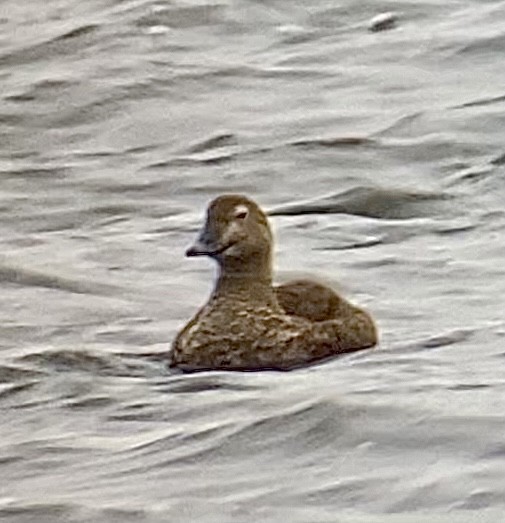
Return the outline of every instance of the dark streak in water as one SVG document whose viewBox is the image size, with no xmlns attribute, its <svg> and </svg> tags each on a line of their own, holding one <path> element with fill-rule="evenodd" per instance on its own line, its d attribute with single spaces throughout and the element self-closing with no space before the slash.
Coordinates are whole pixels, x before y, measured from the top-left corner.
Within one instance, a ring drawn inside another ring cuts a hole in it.
<svg viewBox="0 0 505 523">
<path fill-rule="evenodd" d="M 76 38 L 89 34 L 95 31 L 98 26 L 94 24 L 85 25 L 71 30 L 64 34 L 57 37 L 54 41 L 65 40 Z"/>
<path fill-rule="evenodd" d="M 486 98 L 475 100 L 458 105 L 452 107 L 452 109 L 459 109 L 473 107 L 477 107 L 491 105 L 497 103 L 505 102 L 505 95 L 501 95 L 494 97 Z"/>
<path fill-rule="evenodd" d="M 223 133 L 209 138 L 202 141 L 193 145 L 188 148 L 188 153 L 190 154 L 201 153 L 210 150 L 220 148 L 225 146 L 236 145 L 238 142 L 234 134 L 228 133 Z"/>
<path fill-rule="evenodd" d="M 0 57 L 0 67 L 24 64 L 41 60 L 46 60 L 51 57 L 54 58 L 60 56 L 68 55 L 82 48 L 83 42 L 80 41 L 82 37 L 92 34 L 97 29 L 97 25 L 90 24 L 75 28 L 44 42 L 39 43 L 25 48 L 20 48 L 10 53 Z"/>
<path fill-rule="evenodd" d="M 5 265 L 0 265 L 0 282 L 5 282 L 25 286 L 41 287 L 79 294 L 90 294 L 100 296 L 110 296 L 117 295 L 120 290 L 118 287 L 106 284 L 86 282 L 81 282 L 39 272 Z"/>
<path fill-rule="evenodd" d="M 254 387 L 238 383 L 231 383 L 224 380 L 222 381 L 215 377 L 211 377 L 195 379 L 188 379 L 186 376 L 179 380 L 171 380 L 164 388 L 165 392 L 177 393 L 181 394 L 202 392 L 216 390 L 243 391 L 255 389 L 257 387 Z"/>
<path fill-rule="evenodd" d="M 0 171 L 2 178 L 25 179 L 48 179 L 46 180 L 63 179 L 68 173 L 68 169 L 61 167 L 49 167 L 45 168 L 41 167 L 27 167 L 23 168 L 3 171 Z"/>
<path fill-rule="evenodd" d="M 43 374 L 42 372 L 24 368 L 18 367 L 6 366 L 2 365 L 0 368 L 0 383 L 7 383 L 20 380 L 21 379 L 34 378 L 42 376 Z"/>
<path fill-rule="evenodd" d="M 283 206 L 268 212 L 272 216 L 288 216 L 314 214 L 335 214 L 339 213 L 364 216 L 381 219 L 405 219 L 432 215 L 438 209 L 437 204 L 452 199 L 451 195 L 440 193 L 417 192 L 394 189 L 386 189 L 362 186 L 312 201 Z"/>
<path fill-rule="evenodd" d="M 369 145 L 376 143 L 372 139 L 364 137 L 354 137 L 350 136 L 348 137 L 324 138 L 305 139 L 292 142 L 290 145 L 297 147 L 328 147 L 332 148 L 339 147 L 345 147 Z"/>
<path fill-rule="evenodd" d="M 421 345 L 423 348 L 428 349 L 438 348 L 446 346 L 451 345 L 465 341 L 469 339 L 474 335 L 474 331 L 470 329 L 459 329 L 452 332 L 445 334 L 436 335 L 422 342 Z"/>
<path fill-rule="evenodd" d="M 356 242 L 350 243 L 343 245 L 323 247 L 317 247 L 313 250 L 320 251 L 342 251 L 352 249 L 358 249 L 372 247 L 382 244 L 385 241 L 382 239 L 372 239 L 368 240 L 365 240 L 361 242 Z"/>
<path fill-rule="evenodd" d="M 212 156 L 192 157 L 181 157 L 170 160 L 153 163 L 147 166 L 147 168 L 152 169 L 171 167 L 183 167 L 197 165 L 217 165 L 227 163 L 236 157 L 238 153 L 230 153 L 228 154 L 217 154 Z"/>
<path fill-rule="evenodd" d="M 461 391 L 473 391 L 479 389 L 483 389 L 490 388 L 490 385 L 482 383 L 476 383 L 472 384 L 466 383 L 462 383 L 451 386 L 447 387 L 449 389 L 447 390 Z"/>
<path fill-rule="evenodd" d="M 505 153 L 503 153 L 493 159 L 492 159 L 490 163 L 493 165 L 500 166 L 505 164 Z"/>
<path fill-rule="evenodd" d="M 28 382 L 19 384 L 15 384 L 0 391 L 0 400 L 6 399 L 19 393 L 28 390 L 37 385 L 38 381 Z"/>
<path fill-rule="evenodd" d="M 34 364 L 46 369 L 50 369 L 60 371 L 78 371 L 90 373 L 96 375 L 119 376 L 129 375 L 123 362 L 109 355 L 99 356 L 83 350 L 57 350 L 31 354 L 18 358 L 20 362 Z"/>
<path fill-rule="evenodd" d="M 407 127 L 420 118 L 424 113 L 421 111 L 417 111 L 410 114 L 405 115 L 398 118 L 393 122 L 386 127 L 382 129 L 375 133 L 375 136 L 381 136 L 386 135 L 392 132 L 401 130 L 405 127 Z"/>
</svg>

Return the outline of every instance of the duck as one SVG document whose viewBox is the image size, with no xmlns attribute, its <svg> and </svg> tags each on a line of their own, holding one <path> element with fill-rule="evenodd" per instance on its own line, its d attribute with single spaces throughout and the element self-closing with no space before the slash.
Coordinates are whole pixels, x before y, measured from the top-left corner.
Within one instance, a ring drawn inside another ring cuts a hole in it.
<svg viewBox="0 0 505 523">
<path fill-rule="evenodd" d="M 169 366 L 187 372 L 210 370 L 243 371 L 277 370 L 286 371 L 314 364 L 339 355 L 373 347 L 377 344 L 377 327 L 368 312 L 352 304 L 329 287 L 319 282 L 305 279 L 274 286 L 273 281 L 273 235 L 267 216 L 257 203 L 246 196 L 237 194 L 225 194 L 216 198 L 208 205 L 205 223 L 195 243 L 186 250 L 186 257 L 208 256 L 217 262 L 218 272 L 213 290 L 207 302 L 175 337 L 169 355 Z"/>
</svg>

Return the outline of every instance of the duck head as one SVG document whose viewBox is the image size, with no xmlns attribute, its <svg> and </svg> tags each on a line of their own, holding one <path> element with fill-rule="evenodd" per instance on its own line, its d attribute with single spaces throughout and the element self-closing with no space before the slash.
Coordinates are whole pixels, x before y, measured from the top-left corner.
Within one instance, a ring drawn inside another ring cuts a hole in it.
<svg viewBox="0 0 505 523">
<path fill-rule="evenodd" d="M 208 207 L 206 222 L 196 242 L 186 252 L 186 256 L 208 256 L 216 260 L 220 266 L 222 272 L 232 275 L 247 275 L 271 277 L 271 269 L 272 233 L 266 215 L 255 202 L 242 195 L 222 195 L 211 202 Z"/>
</svg>

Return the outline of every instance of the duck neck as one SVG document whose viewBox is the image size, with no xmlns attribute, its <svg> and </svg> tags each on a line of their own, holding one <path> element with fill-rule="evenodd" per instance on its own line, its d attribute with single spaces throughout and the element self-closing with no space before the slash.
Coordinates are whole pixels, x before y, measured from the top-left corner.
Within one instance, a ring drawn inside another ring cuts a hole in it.
<svg viewBox="0 0 505 523">
<path fill-rule="evenodd" d="M 218 277 L 214 291 L 214 297 L 231 296 L 251 302 L 270 304 L 276 303 L 275 293 L 272 284 L 272 279 L 271 260 L 268 258 L 264 260 L 251 260 L 251 263 L 244 263 L 243 260 L 236 266 L 230 263 L 220 264 Z"/>
</svg>

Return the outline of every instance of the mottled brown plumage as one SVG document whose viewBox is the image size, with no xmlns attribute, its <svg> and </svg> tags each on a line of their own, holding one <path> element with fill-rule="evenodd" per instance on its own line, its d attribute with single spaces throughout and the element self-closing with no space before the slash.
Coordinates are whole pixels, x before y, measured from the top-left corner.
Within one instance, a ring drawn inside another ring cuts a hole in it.
<svg viewBox="0 0 505 523">
<path fill-rule="evenodd" d="M 227 370 L 254 370 L 269 369 L 288 370 L 339 354 L 367 348 L 377 344 L 377 335 L 373 321 L 367 313 L 351 304 L 327 287 L 315 282 L 302 280 L 282 285 L 276 288 L 272 284 L 272 235 L 266 216 L 253 201 L 241 195 L 224 195 L 216 199 L 209 205 L 205 227 L 196 243 L 187 252 L 188 256 L 206 255 L 215 259 L 219 266 L 219 275 L 213 292 L 208 302 L 182 330 L 174 340 L 169 365 L 188 371 L 216 369 Z"/>
<path fill-rule="evenodd" d="M 300 316 L 308 319 L 313 322 L 319 322 L 334 319 L 350 319 L 361 314 L 368 316 L 367 313 L 350 303 L 332 289 L 320 283 L 310 280 L 297 280 L 274 287 L 278 301 L 284 311 L 290 315 Z M 371 326 L 374 323 L 370 320 Z"/>
</svg>

